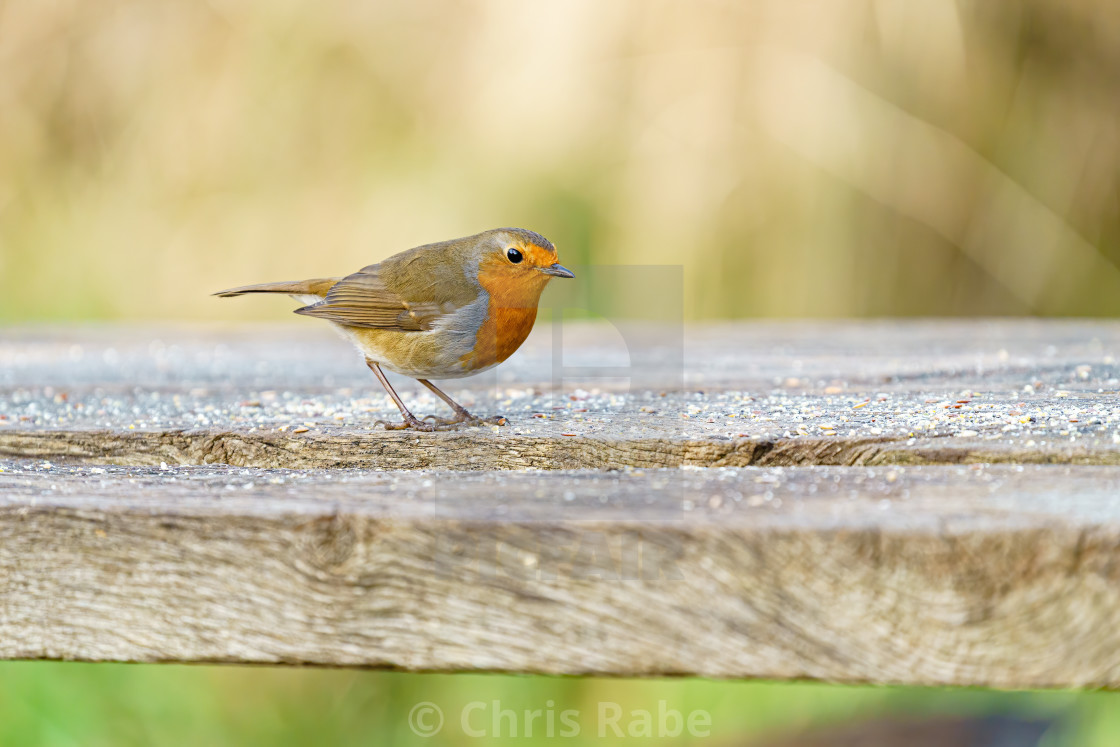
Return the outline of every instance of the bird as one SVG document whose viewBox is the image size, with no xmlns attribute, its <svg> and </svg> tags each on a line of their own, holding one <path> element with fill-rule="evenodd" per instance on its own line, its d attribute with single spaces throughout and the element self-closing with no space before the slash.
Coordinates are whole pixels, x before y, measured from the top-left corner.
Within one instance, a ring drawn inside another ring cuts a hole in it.
<svg viewBox="0 0 1120 747">
<path fill-rule="evenodd" d="M 328 320 L 364 354 L 365 362 L 398 407 L 404 422 L 384 424 L 388 430 L 432 431 L 464 424 L 505 423 L 504 417 L 477 418 L 432 383 L 431 379 L 455 379 L 479 373 L 502 363 L 521 346 L 534 325 L 541 293 L 552 278 L 574 278 L 575 274 L 559 263 L 555 245 L 537 232 L 519 228 L 498 228 L 466 237 L 414 247 L 346 276 L 240 286 L 212 294 L 222 298 L 258 293 L 288 294 L 304 305 L 293 313 Z M 407 408 L 386 377 L 382 368 L 417 380 L 447 404 L 455 414 L 450 418 L 428 417 L 420 420 Z"/>
</svg>

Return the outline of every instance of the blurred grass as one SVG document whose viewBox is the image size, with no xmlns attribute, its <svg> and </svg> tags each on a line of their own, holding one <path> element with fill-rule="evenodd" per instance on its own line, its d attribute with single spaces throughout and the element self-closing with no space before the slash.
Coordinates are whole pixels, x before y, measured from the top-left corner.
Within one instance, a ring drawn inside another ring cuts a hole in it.
<svg viewBox="0 0 1120 747">
<path fill-rule="evenodd" d="M 598 739 L 594 716 L 598 701 L 617 702 L 625 714 L 634 709 L 656 710 L 659 699 L 678 711 L 707 710 L 712 716 L 711 737 L 667 740 L 667 744 L 743 744 L 746 735 L 765 735 L 869 717 L 886 712 L 907 716 L 998 713 L 1034 718 L 1059 715 L 1076 728 L 1056 736 L 1048 745 L 1112 747 L 1120 722 L 1117 694 L 1015 693 L 905 688 L 840 687 L 803 683 L 785 684 L 675 680 L 648 681 L 469 675 L 420 675 L 396 673 L 235 667 L 103 665 L 33 662 L 0 663 L 0 741 L 4 744 L 98 747 L 137 745 L 342 744 L 477 744 L 481 741 L 464 734 L 458 716 L 466 703 L 500 701 L 502 708 L 518 712 L 549 707 L 579 710 L 582 740 L 609 744 L 613 741 Z M 445 713 L 445 727 L 437 739 L 421 739 L 408 728 L 408 713 L 420 701 L 435 702 Z M 485 742 L 535 744 L 551 740 L 521 737 L 480 740 Z M 487 728 L 486 711 L 472 718 L 472 728 Z"/>
<path fill-rule="evenodd" d="M 579 0 L 544 5 L 505 0 L 345 2 L 142 0 L 0 2 L 0 320 L 111 318 L 276 318 L 268 304 L 219 304 L 206 293 L 240 283 L 346 273 L 409 246 L 509 224 L 535 228 L 557 241 L 565 262 L 684 265 L 687 317 L 973 314 L 1116 314 L 1120 307 L 1120 16 L 1108 0 L 784 1 Z"/>
</svg>

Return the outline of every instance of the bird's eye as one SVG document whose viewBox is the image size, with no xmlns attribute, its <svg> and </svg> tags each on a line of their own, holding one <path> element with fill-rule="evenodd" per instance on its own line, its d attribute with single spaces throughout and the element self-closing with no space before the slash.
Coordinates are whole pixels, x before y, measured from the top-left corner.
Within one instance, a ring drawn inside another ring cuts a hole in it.
<svg viewBox="0 0 1120 747">
<path fill-rule="evenodd" d="M 522 262 L 523 256 L 521 252 L 515 248 L 510 247 L 507 251 L 507 256 L 510 262 L 515 264 Z"/>
</svg>

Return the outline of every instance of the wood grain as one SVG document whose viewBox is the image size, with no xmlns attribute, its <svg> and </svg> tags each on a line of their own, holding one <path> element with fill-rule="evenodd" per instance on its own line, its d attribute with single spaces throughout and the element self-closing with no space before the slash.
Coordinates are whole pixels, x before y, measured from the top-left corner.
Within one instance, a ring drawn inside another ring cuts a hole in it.
<svg viewBox="0 0 1120 747">
<path fill-rule="evenodd" d="M 822 679 L 831 681 L 1036 687 L 1116 687 L 1120 677 L 1120 469 L 1098 467 L 972 467 L 668 470 L 633 473 L 564 472 L 457 475 L 445 473 L 271 472 L 225 468 L 87 468 L 9 464 L 0 476 L 1 655 L 7 658 L 288 663 L 436 670 Z"/>
<path fill-rule="evenodd" d="M 106 431 L 0 432 L 0 457 L 65 460 L 89 464 L 154 465 L 165 463 L 180 465 L 225 464 L 258 468 L 350 468 L 475 470 L 621 468 L 838 465 L 847 466 L 990 463 L 1120 465 L 1120 448 L 1109 436 L 1072 443 L 1060 437 L 1037 442 L 1030 435 L 996 442 L 975 438 L 792 437 L 769 440 L 720 437 L 703 439 L 620 437 L 614 432 L 589 436 L 525 436 L 474 429 L 462 432 L 415 435 L 401 432 L 300 434 L 191 431 L 124 433 Z"/>
</svg>

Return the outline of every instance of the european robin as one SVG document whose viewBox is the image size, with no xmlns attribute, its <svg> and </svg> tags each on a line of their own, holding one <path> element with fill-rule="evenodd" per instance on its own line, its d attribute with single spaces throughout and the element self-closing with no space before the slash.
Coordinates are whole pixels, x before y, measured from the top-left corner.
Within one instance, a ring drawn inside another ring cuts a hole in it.
<svg viewBox="0 0 1120 747">
<path fill-rule="evenodd" d="M 540 295 L 552 277 L 573 278 L 573 273 L 558 263 L 555 246 L 536 232 L 514 228 L 500 228 L 467 237 L 412 248 L 345 277 L 249 285 L 219 292 L 215 296 L 230 297 L 251 293 L 285 293 L 306 304 L 294 313 L 327 319 L 344 333 L 364 355 L 366 362 L 402 413 L 403 423 L 385 425 L 391 429 L 435 430 L 441 425 L 486 422 L 505 422 L 503 418 L 477 419 L 429 380 L 460 378 L 493 368 L 514 353 L 527 337 L 535 321 Z M 412 415 L 383 374 L 381 367 L 418 380 L 453 409 L 455 417 L 428 423 Z"/>
</svg>

